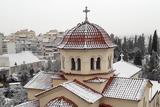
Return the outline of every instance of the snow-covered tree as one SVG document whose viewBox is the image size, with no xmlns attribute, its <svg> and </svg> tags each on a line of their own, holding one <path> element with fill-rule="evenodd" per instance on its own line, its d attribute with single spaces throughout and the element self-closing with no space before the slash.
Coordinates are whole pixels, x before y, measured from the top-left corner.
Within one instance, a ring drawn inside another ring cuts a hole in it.
<svg viewBox="0 0 160 107">
<path fill-rule="evenodd" d="M 144 65 L 142 71 L 143 71 L 143 75 L 141 75 L 145 78 L 147 78 L 153 80 L 159 80 L 160 78 L 160 73 L 159 58 L 157 52 L 152 51 L 152 55 L 150 57 L 150 61 L 146 64 Z"/>
<path fill-rule="evenodd" d="M 4 95 L 1 93 L 0 94 L 0 107 L 4 107 L 6 102 L 5 99 Z"/>
</svg>

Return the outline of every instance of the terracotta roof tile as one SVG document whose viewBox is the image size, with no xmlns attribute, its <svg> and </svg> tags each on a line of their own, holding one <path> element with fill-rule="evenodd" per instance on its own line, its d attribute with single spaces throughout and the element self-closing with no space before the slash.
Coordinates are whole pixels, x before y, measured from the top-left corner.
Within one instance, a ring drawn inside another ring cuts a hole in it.
<svg viewBox="0 0 160 107">
<path fill-rule="evenodd" d="M 140 79 L 128 78 L 117 77 L 113 77 L 112 81 L 110 81 L 110 84 L 106 87 L 105 87 L 103 91 L 103 95 L 106 97 L 113 98 L 117 98 L 121 99 L 132 100 L 139 101 L 143 96 L 145 88 L 147 84 L 148 80 L 144 79 Z"/>
<path fill-rule="evenodd" d="M 109 48 L 117 46 L 111 41 L 111 40 L 109 36 L 105 30 L 99 26 L 95 24 L 91 23 L 87 21 L 86 21 L 82 23 L 77 25 L 77 26 L 66 32 L 62 41 L 58 47 L 58 48 L 67 49 L 86 49 L 103 48 Z"/>
<path fill-rule="evenodd" d="M 59 97 L 57 97 L 48 102 L 45 106 L 46 107 L 78 107 L 74 102 L 67 98 L 63 96 Z"/>
</svg>

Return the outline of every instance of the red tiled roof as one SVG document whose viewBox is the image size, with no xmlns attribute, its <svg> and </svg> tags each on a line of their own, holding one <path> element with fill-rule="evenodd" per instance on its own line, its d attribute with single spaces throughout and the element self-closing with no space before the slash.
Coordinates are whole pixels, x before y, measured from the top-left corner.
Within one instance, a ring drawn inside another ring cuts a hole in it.
<svg viewBox="0 0 160 107">
<path fill-rule="evenodd" d="M 102 98 L 102 97 L 101 93 L 100 93 L 84 84 L 77 80 L 71 80 L 73 81 L 64 82 L 64 83 L 59 85 L 56 87 L 54 87 L 50 89 L 43 91 L 36 95 L 36 97 L 37 97 L 58 87 L 63 87 L 72 93 L 84 100 L 88 102 L 89 103 L 93 103 L 101 98 Z"/>
<path fill-rule="evenodd" d="M 66 82 L 61 85 L 62 86 L 74 94 L 78 96 L 89 103 L 93 103 L 100 99 L 101 97 L 102 99 L 102 97 L 101 93 L 100 93 L 86 85 L 75 79 L 76 80 Z"/>
<path fill-rule="evenodd" d="M 102 93 L 104 97 L 113 98 L 115 98 L 127 100 L 131 100 L 138 101 L 142 99 L 140 98 L 142 98 L 144 94 L 145 88 L 148 82 L 148 80 L 144 79 L 127 78 L 120 77 L 112 77 L 108 82 L 104 88 L 103 92 Z"/>
<path fill-rule="evenodd" d="M 111 40 L 109 36 L 105 30 L 99 26 L 95 24 L 91 23 L 87 21 L 86 21 L 82 23 L 77 25 L 77 26 L 66 32 L 62 41 L 58 47 L 58 48 L 63 49 L 88 49 L 105 48 L 109 48 L 117 46 L 111 41 Z"/>
<path fill-rule="evenodd" d="M 74 102 L 67 98 L 63 96 L 59 97 L 57 97 L 48 102 L 45 106 L 46 107 L 78 107 Z"/>
</svg>

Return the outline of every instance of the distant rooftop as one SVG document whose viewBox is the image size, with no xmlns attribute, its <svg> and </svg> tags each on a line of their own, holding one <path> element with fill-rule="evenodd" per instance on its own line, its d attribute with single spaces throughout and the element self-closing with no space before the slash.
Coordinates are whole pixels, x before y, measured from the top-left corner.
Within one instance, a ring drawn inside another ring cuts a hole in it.
<svg viewBox="0 0 160 107">
<path fill-rule="evenodd" d="M 3 57 L 8 57 L 9 59 L 9 66 L 12 67 L 17 65 L 21 65 L 25 63 L 26 64 L 37 62 L 41 62 L 40 61 L 37 56 L 33 55 L 32 52 L 28 51 L 24 51 L 20 53 L 6 54 L 0 56 Z"/>
</svg>

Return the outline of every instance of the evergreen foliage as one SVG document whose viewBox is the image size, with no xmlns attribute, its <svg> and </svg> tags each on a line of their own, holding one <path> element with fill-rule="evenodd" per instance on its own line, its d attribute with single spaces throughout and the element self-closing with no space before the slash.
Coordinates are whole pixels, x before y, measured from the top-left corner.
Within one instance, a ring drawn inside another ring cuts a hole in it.
<svg viewBox="0 0 160 107">
<path fill-rule="evenodd" d="M 152 36 L 150 35 L 148 47 L 148 53 L 151 54 L 152 50 Z"/>
<path fill-rule="evenodd" d="M 134 61 L 134 64 L 137 65 L 142 65 L 142 56 L 140 51 L 139 50 L 136 54 Z"/>
<path fill-rule="evenodd" d="M 157 52 L 158 50 L 158 40 L 157 31 L 155 30 L 154 32 L 152 45 L 152 51 L 153 51 Z"/>
</svg>

